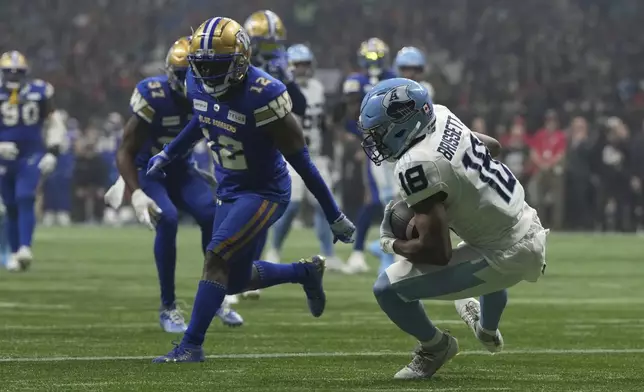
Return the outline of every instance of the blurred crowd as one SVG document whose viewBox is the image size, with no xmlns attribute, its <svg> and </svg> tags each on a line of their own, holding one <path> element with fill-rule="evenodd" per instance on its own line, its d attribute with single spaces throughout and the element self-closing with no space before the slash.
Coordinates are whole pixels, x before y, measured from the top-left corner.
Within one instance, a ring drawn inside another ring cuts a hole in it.
<svg viewBox="0 0 644 392">
<path fill-rule="evenodd" d="M 640 26 L 644 13 L 644 2 L 637 0 L 478 0 L 401 0 L 396 2 L 381 0 L 247 0 L 242 2 L 230 0 L 99 0 L 85 3 L 62 0 L 11 0 L 4 3 L 0 15 L 0 50 L 18 49 L 25 52 L 32 65 L 33 75 L 54 83 L 58 105 L 77 119 L 75 179 L 98 183 L 73 194 L 78 197 L 99 194 L 115 175 L 109 153 L 118 142 L 118 133 L 133 87 L 141 77 L 156 72 L 169 44 L 212 15 L 226 15 L 241 21 L 257 9 L 270 8 L 283 18 L 288 30 L 289 42 L 308 42 L 317 56 L 319 68 L 339 70 L 342 75 L 355 69 L 355 52 L 360 42 L 374 35 L 386 41 L 394 52 L 402 46 L 415 45 L 425 50 L 430 65 L 426 76 L 435 88 L 435 102 L 447 105 L 476 130 L 499 137 L 506 147 L 503 158 L 524 183 L 531 202 L 540 209 L 550 227 L 572 229 L 636 230 L 641 224 L 644 136 L 644 34 Z M 98 202 L 83 209 L 102 208 Z"/>
</svg>

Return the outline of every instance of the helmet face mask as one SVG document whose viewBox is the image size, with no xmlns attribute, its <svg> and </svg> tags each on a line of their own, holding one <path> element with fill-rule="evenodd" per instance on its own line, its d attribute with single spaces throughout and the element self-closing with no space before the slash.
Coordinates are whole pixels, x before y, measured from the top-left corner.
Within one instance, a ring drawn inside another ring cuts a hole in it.
<svg viewBox="0 0 644 392">
<path fill-rule="evenodd" d="M 29 68 L 24 55 L 17 51 L 4 52 L 0 57 L 0 84 L 10 89 L 19 89 L 24 85 L 27 79 Z"/>
</svg>

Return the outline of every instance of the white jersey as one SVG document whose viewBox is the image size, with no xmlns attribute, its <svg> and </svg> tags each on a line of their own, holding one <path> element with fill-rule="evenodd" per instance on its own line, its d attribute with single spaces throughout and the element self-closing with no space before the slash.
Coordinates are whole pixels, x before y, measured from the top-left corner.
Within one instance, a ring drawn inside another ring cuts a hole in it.
<svg viewBox="0 0 644 392">
<path fill-rule="evenodd" d="M 436 130 L 405 153 L 397 162 L 394 170 L 400 192 L 404 200 L 411 206 L 439 192 L 444 192 L 447 196 L 445 202 L 450 228 L 466 243 L 483 249 L 504 249 L 512 246 L 524 237 L 529 231 L 536 213 L 525 201 L 524 189 L 508 168 L 502 163 L 492 159 L 486 147 L 449 109 L 441 105 L 434 105 L 436 120 Z"/>
<path fill-rule="evenodd" d="M 324 86 L 319 80 L 311 78 L 306 83 L 299 86 L 307 102 L 307 106 L 305 114 L 301 120 L 303 130 L 310 154 L 315 157 L 321 155 L 322 149 L 322 124 L 324 120 L 325 94 Z"/>
</svg>

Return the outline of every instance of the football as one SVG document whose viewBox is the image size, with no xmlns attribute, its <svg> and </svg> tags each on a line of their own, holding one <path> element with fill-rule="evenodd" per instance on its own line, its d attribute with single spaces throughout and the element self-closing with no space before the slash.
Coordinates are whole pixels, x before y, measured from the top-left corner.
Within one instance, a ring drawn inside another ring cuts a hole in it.
<svg viewBox="0 0 644 392">
<path fill-rule="evenodd" d="M 412 209 L 408 207 L 407 203 L 401 200 L 394 204 L 392 213 L 390 217 L 390 222 L 393 233 L 396 238 L 404 240 L 410 240 L 408 239 L 418 238 L 419 235 L 414 223 L 414 213 Z"/>
</svg>

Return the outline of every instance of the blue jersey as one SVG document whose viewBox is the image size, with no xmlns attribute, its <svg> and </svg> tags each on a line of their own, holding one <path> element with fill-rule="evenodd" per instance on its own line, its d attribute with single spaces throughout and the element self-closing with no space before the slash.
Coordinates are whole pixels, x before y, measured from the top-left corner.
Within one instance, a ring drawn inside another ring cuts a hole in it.
<svg viewBox="0 0 644 392">
<path fill-rule="evenodd" d="M 388 70 L 385 70 L 377 76 L 371 76 L 365 73 L 353 73 L 348 76 L 343 83 L 342 89 L 344 95 L 348 95 L 359 94 L 359 103 L 369 91 L 374 85 L 383 80 L 394 78 L 397 76 L 392 71 Z M 348 131 L 362 137 L 361 133 L 357 127 L 357 119 L 351 119 L 347 121 L 346 127 Z"/>
<path fill-rule="evenodd" d="M 258 68 L 250 65 L 246 79 L 240 86 L 236 86 L 221 99 L 216 99 L 202 90 L 189 70 L 186 79 L 187 93 L 193 107 L 194 115 L 198 116 L 199 124 L 213 154 L 215 169 L 215 176 L 218 182 L 217 195 L 221 200 L 234 199 L 237 195 L 253 193 L 261 195 L 272 201 L 288 201 L 290 197 L 290 179 L 283 157 L 274 144 L 269 134 L 262 129 L 263 126 L 284 117 L 291 112 L 292 104 L 284 84 Z"/>
<path fill-rule="evenodd" d="M 19 153 L 19 158 L 31 156 L 36 153 L 42 153 L 46 150 L 43 135 L 43 124 L 47 116 L 47 103 L 53 97 L 54 89 L 52 85 L 41 80 L 33 80 L 24 85 L 19 91 L 16 103 L 12 98 L 12 92 L 0 85 L 0 141 L 16 143 Z"/>
<path fill-rule="evenodd" d="M 146 168 L 148 160 L 163 149 L 164 145 L 170 143 L 188 123 L 192 117 L 192 111 L 189 101 L 182 97 L 171 88 L 166 75 L 161 75 L 144 79 L 137 84 L 130 101 L 131 112 L 149 125 L 150 135 L 137 154 L 135 160 L 136 167 Z M 190 159 L 187 157 L 173 162 L 173 164 L 185 163 Z"/>
</svg>

